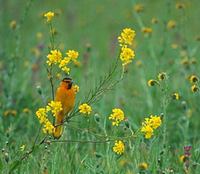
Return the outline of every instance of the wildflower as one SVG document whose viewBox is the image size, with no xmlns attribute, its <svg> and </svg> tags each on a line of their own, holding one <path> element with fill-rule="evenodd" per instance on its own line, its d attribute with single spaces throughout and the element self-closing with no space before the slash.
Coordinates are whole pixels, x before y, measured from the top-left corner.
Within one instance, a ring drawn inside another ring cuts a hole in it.
<svg viewBox="0 0 200 174">
<path fill-rule="evenodd" d="M 24 108 L 23 111 L 23 113 L 30 113 L 31 112 L 29 108 Z"/>
<path fill-rule="evenodd" d="M 74 85 L 73 88 L 76 94 L 77 93 L 79 92 L 79 86 L 78 85 Z"/>
<path fill-rule="evenodd" d="M 141 170 L 146 170 L 148 168 L 148 164 L 145 162 L 141 162 L 143 163 L 139 163 L 138 168 Z"/>
<path fill-rule="evenodd" d="M 153 130 L 151 126 L 147 125 L 144 124 L 141 129 L 141 132 L 145 134 L 145 137 L 146 139 L 150 139 L 153 135 Z"/>
<path fill-rule="evenodd" d="M 45 108 L 40 108 L 36 111 L 36 115 L 38 118 L 40 123 L 42 124 L 46 122 L 47 120 L 47 112 Z"/>
<path fill-rule="evenodd" d="M 160 128 L 160 126 L 162 122 L 160 116 L 156 116 L 155 114 L 155 116 L 151 115 L 149 121 L 148 119 L 149 123 L 148 123 L 153 129 L 157 129 L 159 126 Z"/>
<path fill-rule="evenodd" d="M 157 18 L 152 18 L 151 21 L 152 24 L 157 24 L 159 22 Z"/>
<path fill-rule="evenodd" d="M 77 51 L 73 50 L 68 50 L 66 53 L 67 56 L 70 60 L 75 61 L 76 61 L 79 55 L 79 53 Z"/>
<path fill-rule="evenodd" d="M 60 62 L 62 58 L 62 53 L 58 50 L 51 50 L 50 54 L 47 55 L 48 60 L 47 61 L 46 63 L 50 66 L 53 64 L 55 64 L 60 63 Z"/>
<path fill-rule="evenodd" d="M 131 45 L 132 45 L 133 41 L 133 38 L 134 40 L 136 33 L 135 35 L 135 31 L 130 28 L 127 28 L 123 29 L 123 30 L 118 38 L 118 40 L 120 44 L 120 46 Z"/>
<path fill-rule="evenodd" d="M 11 116 L 16 116 L 17 115 L 17 111 L 13 109 L 10 109 L 6 110 L 3 114 L 4 116 L 13 115 Z"/>
<path fill-rule="evenodd" d="M 180 97 L 179 93 L 176 92 L 172 94 L 172 98 L 175 100 L 179 100 L 180 98 Z"/>
<path fill-rule="evenodd" d="M 44 133 L 47 134 L 52 134 L 54 132 L 55 128 L 49 120 L 47 120 L 44 125 L 43 130 Z"/>
<path fill-rule="evenodd" d="M 181 3 L 176 3 L 176 9 L 184 9 L 185 8 L 185 4 Z"/>
<path fill-rule="evenodd" d="M 134 11 L 138 13 L 142 12 L 144 10 L 144 6 L 141 4 L 136 4 L 134 7 Z"/>
<path fill-rule="evenodd" d="M 160 116 L 152 115 L 151 114 L 150 118 L 145 118 L 145 120 L 142 124 L 141 132 L 145 134 L 145 138 L 148 139 L 150 139 L 153 135 L 154 130 L 161 126 L 162 122 L 162 121 Z"/>
<path fill-rule="evenodd" d="M 168 20 L 167 27 L 168 29 L 172 29 L 176 27 L 176 22 L 174 20 L 170 20 L 169 22 Z"/>
<path fill-rule="evenodd" d="M 134 59 L 135 55 L 134 51 L 130 48 L 124 47 L 121 48 L 120 58 L 122 62 L 122 64 L 123 66 L 128 64 L 132 62 L 132 59 Z"/>
<path fill-rule="evenodd" d="M 165 72 L 162 72 L 158 74 L 158 78 L 160 81 L 165 80 L 167 76 Z"/>
<path fill-rule="evenodd" d="M 181 155 L 179 158 L 180 162 L 182 162 L 182 163 L 186 161 L 187 157 L 185 155 Z"/>
<path fill-rule="evenodd" d="M 150 79 L 150 81 L 149 79 L 147 83 L 149 87 L 153 86 L 159 83 L 155 80 L 154 79 Z"/>
<path fill-rule="evenodd" d="M 113 151 L 119 155 L 123 154 L 125 149 L 125 147 L 124 143 L 120 140 L 119 141 L 115 141 L 115 145 L 113 147 Z"/>
<path fill-rule="evenodd" d="M 192 85 L 191 90 L 193 93 L 194 93 L 199 91 L 199 87 L 196 85 Z"/>
<path fill-rule="evenodd" d="M 84 103 L 85 104 L 81 104 L 79 107 L 79 111 L 80 113 L 89 115 L 92 111 L 91 105 L 90 107 L 88 104 Z"/>
<path fill-rule="evenodd" d="M 69 74 L 70 70 L 70 68 L 66 66 L 69 64 L 70 60 L 70 58 L 66 57 L 65 58 L 61 60 L 59 64 L 59 69 L 60 67 L 62 71 L 68 74 Z"/>
<path fill-rule="evenodd" d="M 153 32 L 152 28 L 148 27 L 144 27 L 144 29 L 143 27 L 141 31 L 145 34 L 151 34 Z"/>
<path fill-rule="evenodd" d="M 109 120 L 112 120 L 112 125 L 114 126 L 118 126 L 120 122 L 122 122 L 125 118 L 124 113 L 121 109 L 117 108 L 116 108 L 112 110 L 112 114 L 109 116 Z"/>
<path fill-rule="evenodd" d="M 199 79 L 196 75 L 190 75 L 192 76 L 188 76 L 190 77 L 188 78 L 191 84 L 192 83 L 196 83 L 200 80 Z"/>
<path fill-rule="evenodd" d="M 50 109 L 52 113 L 55 118 L 57 116 L 59 112 L 63 110 L 62 105 L 60 101 L 52 101 L 49 103 L 48 104 L 46 108 L 47 111 L 50 111 Z"/>
<path fill-rule="evenodd" d="M 12 20 L 9 25 L 11 29 L 15 30 L 17 25 L 17 22 L 14 20 Z"/>
<path fill-rule="evenodd" d="M 55 13 L 50 11 L 46 13 L 45 12 L 44 17 L 46 17 L 47 21 L 47 22 L 51 22 L 51 21 L 55 14 L 53 14 Z"/>
<path fill-rule="evenodd" d="M 41 32 L 37 32 L 36 34 L 36 38 L 39 40 L 41 40 L 43 38 L 43 34 Z"/>
</svg>

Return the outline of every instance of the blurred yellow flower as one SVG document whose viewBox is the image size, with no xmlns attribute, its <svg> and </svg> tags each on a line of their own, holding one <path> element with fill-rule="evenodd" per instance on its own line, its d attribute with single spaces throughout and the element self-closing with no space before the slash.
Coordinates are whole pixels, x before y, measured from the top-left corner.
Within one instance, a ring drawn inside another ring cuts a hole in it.
<svg viewBox="0 0 200 174">
<path fill-rule="evenodd" d="M 121 109 L 117 108 L 116 108 L 112 110 L 112 114 L 109 116 L 109 120 L 112 120 L 112 125 L 114 126 L 118 126 L 120 123 L 121 122 L 125 119 L 124 113 Z"/>
<path fill-rule="evenodd" d="M 47 22 L 51 22 L 51 21 L 55 14 L 53 14 L 55 13 L 50 11 L 44 14 L 45 19 L 46 17 Z"/>
<path fill-rule="evenodd" d="M 170 29 L 172 29 L 176 27 L 176 21 L 172 20 L 169 20 L 167 24 L 167 28 Z"/>
<path fill-rule="evenodd" d="M 167 75 L 165 72 L 162 72 L 158 74 L 158 79 L 161 81 L 166 79 Z"/>
<path fill-rule="evenodd" d="M 153 86 L 157 84 L 159 84 L 156 80 L 152 79 L 150 79 L 150 81 L 149 79 L 147 83 L 149 87 Z"/>
<path fill-rule="evenodd" d="M 42 124 L 46 122 L 47 120 L 47 112 L 45 108 L 39 108 L 36 112 L 36 116 L 37 116 L 40 123 Z"/>
<path fill-rule="evenodd" d="M 196 85 L 192 85 L 191 87 L 191 91 L 194 93 L 199 91 L 199 87 Z"/>
<path fill-rule="evenodd" d="M 3 115 L 6 116 L 10 116 L 8 115 L 15 116 L 17 115 L 17 111 L 13 109 L 9 109 L 5 111 L 4 111 Z"/>
<path fill-rule="evenodd" d="M 122 64 L 123 66 L 128 64 L 131 63 L 135 56 L 135 55 L 134 51 L 130 48 L 124 47 L 121 48 L 120 58 L 122 62 Z"/>
<path fill-rule="evenodd" d="M 134 11 L 138 13 L 142 12 L 144 9 L 144 5 L 142 4 L 136 4 L 134 7 Z"/>
<path fill-rule="evenodd" d="M 32 111 L 28 108 L 24 108 L 23 111 L 23 113 L 30 113 Z"/>
<path fill-rule="evenodd" d="M 17 23 L 15 20 L 12 20 L 9 25 L 11 29 L 14 29 L 12 30 L 16 29 Z"/>
<path fill-rule="evenodd" d="M 175 100 L 179 100 L 180 98 L 180 94 L 176 92 L 172 94 L 172 98 Z"/>
<path fill-rule="evenodd" d="M 144 27 L 144 29 L 143 27 L 141 31 L 145 34 L 151 34 L 153 32 L 152 28 L 148 27 Z"/>
<path fill-rule="evenodd" d="M 62 53 L 58 50 L 52 50 L 51 49 L 50 54 L 47 55 L 48 60 L 47 61 L 46 63 L 50 66 L 53 64 L 55 64 L 60 63 L 60 62 L 62 58 Z"/>
<path fill-rule="evenodd" d="M 184 9 L 185 8 L 185 4 L 183 3 L 178 2 L 177 4 L 176 2 L 176 9 Z"/>
<path fill-rule="evenodd" d="M 79 107 L 79 112 L 83 114 L 89 115 L 92 111 L 91 105 L 90 107 L 88 104 L 84 103 L 85 104 L 81 104 Z"/>
<path fill-rule="evenodd" d="M 156 19 L 155 17 L 151 19 L 151 23 L 153 24 L 157 24 L 159 22 L 157 18 Z"/>
<path fill-rule="evenodd" d="M 79 86 L 78 85 L 74 85 L 73 88 L 76 94 L 77 93 L 79 92 Z"/>
<path fill-rule="evenodd" d="M 116 141 L 115 142 L 115 143 L 113 147 L 113 151 L 119 155 L 123 154 L 125 150 L 125 146 L 123 142 L 120 140 Z"/>
<path fill-rule="evenodd" d="M 136 33 L 135 35 L 135 31 L 130 28 L 127 28 L 123 29 L 123 30 L 120 35 L 119 37 L 118 35 L 118 39 L 120 46 L 131 45 L 133 44 L 133 38 L 134 40 Z"/>
<path fill-rule="evenodd" d="M 141 129 L 141 132 L 145 134 L 145 138 L 148 139 L 150 139 L 153 135 L 153 130 L 151 126 L 144 124 Z"/>
<path fill-rule="evenodd" d="M 140 163 L 138 164 L 138 168 L 141 170 L 146 170 L 148 168 L 148 164 L 145 162 Z"/>
<path fill-rule="evenodd" d="M 190 83 L 193 83 L 191 84 L 196 83 L 199 81 L 199 78 L 195 75 L 190 75 L 188 79 L 189 79 Z"/>
</svg>

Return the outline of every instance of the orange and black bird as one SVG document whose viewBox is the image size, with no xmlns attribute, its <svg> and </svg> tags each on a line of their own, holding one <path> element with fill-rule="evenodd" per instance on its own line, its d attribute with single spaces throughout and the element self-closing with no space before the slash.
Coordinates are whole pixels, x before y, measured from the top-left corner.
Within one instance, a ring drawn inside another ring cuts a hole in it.
<svg viewBox="0 0 200 174">
<path fill-rule="evenodd" d="M 53 135 L 55 139 L 56 137 L 57 139 L 61 137 L 63 130 L 63 125 L 62 125 L 65 118 L 70 112 L 73 108 L 75 103 L 76 92 L 74 88 L 73 87 L 73 82 L 71 78 L 67 77 L 62 80 L 59 86 L 56 91 L 55 100 L 56 101 L 60 101 L 62 105 L 63 110 L 59 112 L 55 119 L 55 131 Z"/>
</svg>

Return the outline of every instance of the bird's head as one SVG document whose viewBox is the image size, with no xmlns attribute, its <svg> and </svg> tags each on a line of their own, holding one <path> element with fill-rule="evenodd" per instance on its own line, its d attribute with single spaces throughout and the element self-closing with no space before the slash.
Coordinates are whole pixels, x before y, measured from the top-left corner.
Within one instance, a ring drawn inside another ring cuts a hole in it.
<svg viewBox="0 0 200 174">
<path fill-rule="evenodd" d="M 73 82 L 71 78 L 67 77 L 62 80 L 61 85 L 62 85 L 68 89 L 71 89 L 72 87 Z"/>
</svg>

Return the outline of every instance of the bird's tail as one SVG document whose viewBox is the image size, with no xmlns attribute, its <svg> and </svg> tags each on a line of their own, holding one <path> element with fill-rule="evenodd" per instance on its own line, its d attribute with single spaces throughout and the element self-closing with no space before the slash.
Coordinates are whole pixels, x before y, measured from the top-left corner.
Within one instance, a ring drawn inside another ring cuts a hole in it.
<svg viewBox="0 0 200 174">
<path fill-rule="evenodd" d="M 54 138 L 59 139 L 61 136 L 63 132 L 63 127 L 62 123 L 63 125 L 64 114 L 65 113 L 61 112 L 56 116 L 55 125 L 55 130 L 53 134 Z"/>
</svg>

